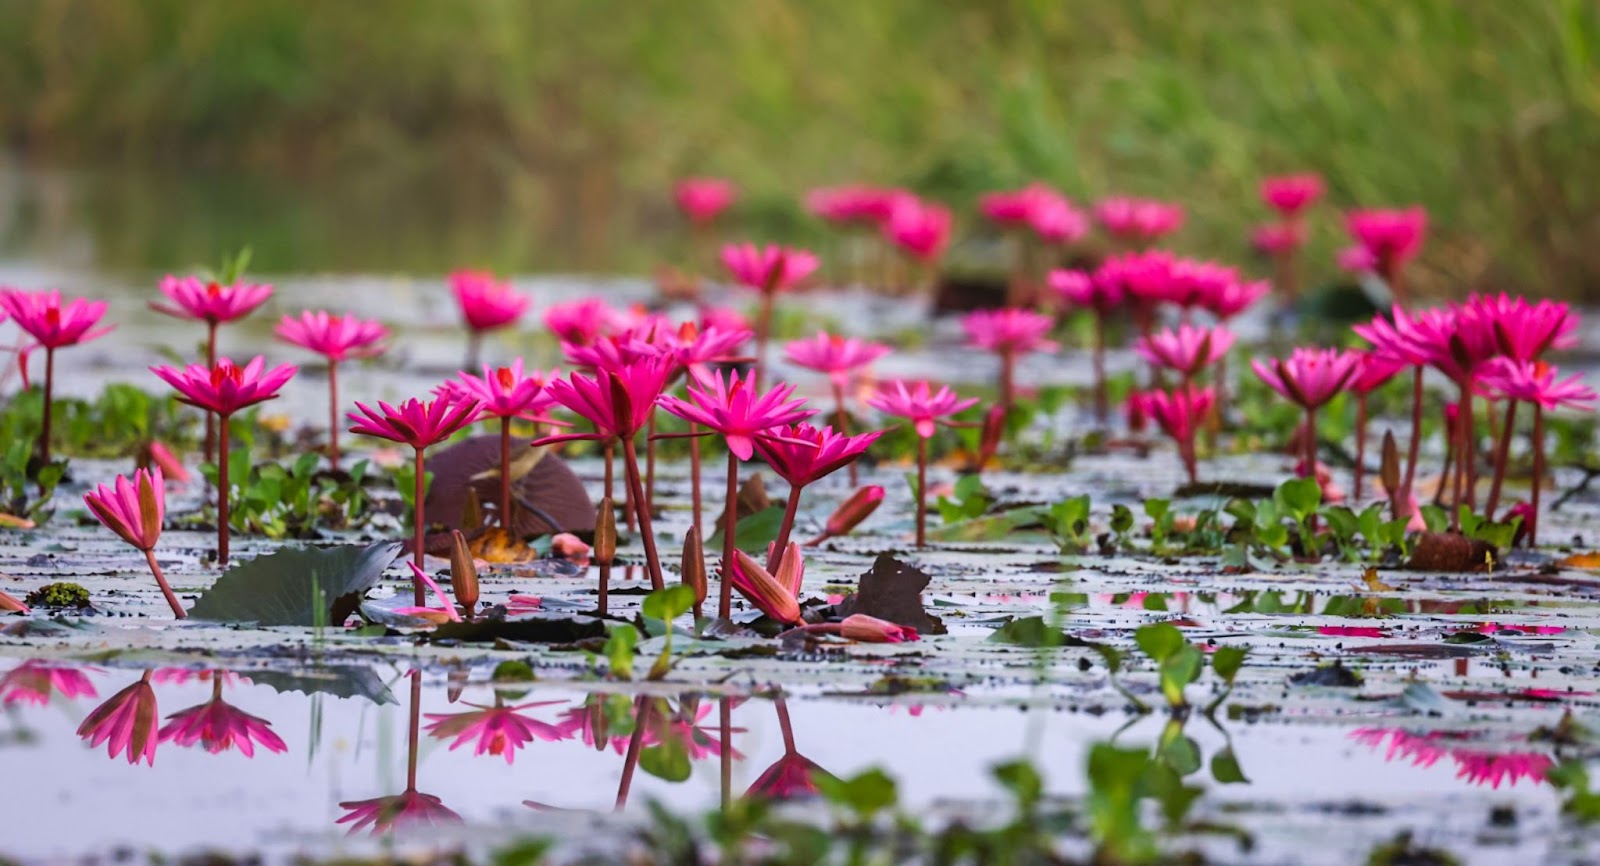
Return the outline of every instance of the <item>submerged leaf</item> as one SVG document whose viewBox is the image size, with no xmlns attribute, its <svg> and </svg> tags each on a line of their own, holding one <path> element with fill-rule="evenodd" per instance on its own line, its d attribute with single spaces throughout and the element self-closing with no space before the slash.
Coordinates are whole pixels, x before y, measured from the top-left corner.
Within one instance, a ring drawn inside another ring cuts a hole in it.
<svg viewBox="0 0 1600 866">
<path fill-rule="evenodd" d="M 858 592 L 846 598 L 836 606 L 836 615 L 843 617 L 858 613 L 873 616 L 899 625 L 913 627 L 923 634 L 934 635 L 946 634 L 947 630 L 942 620 L 927 613 L 921 599 L 921 593 L 929 585 L 931 578 L 925 573 L 896 559 L 888 553 L 878 555 L 871 570 L 861 576 Z"/>
<path fill-rule="evenodd" d="M 357 607 L 363 594 L 377 584 L 384 570 L 402 553 L 402 543 L 382 542 L 366 546 L 344 545 L 327 548 L 286 548 L 237 564 L 226 571 L 188 612 L 192 618 L 226 622 L 252 622 L 265 626 L 338 626 Z"/>
</svg>

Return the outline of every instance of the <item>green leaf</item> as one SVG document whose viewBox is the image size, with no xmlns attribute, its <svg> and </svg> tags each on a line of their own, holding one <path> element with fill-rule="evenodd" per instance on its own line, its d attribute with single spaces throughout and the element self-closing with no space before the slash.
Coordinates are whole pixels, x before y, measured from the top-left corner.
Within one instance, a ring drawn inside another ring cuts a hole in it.
<svg viewBox="0 0 1600 866">
<path fill-rule="evenodd" d="M 1249 779 L 1243 774 L 1236 757 L 1231 747 L 1226 747 L 1214 755 L 1210 763 L 1212 776 L 1218 783 L 1229 784 L 1249 784 Z"/>
<path fill-rule="evenodd" d="M 1225 682 L 1231 686 L 1245 659 L 1249 652 L 1249 648 L 1230 645 L 1224 645 L 1217 648 L 1212 655 L 1212 668 Z"/>
<path fill-rule="evenodd" d="M 992 771 L 995 777 L 1016 799 L 1022 811 L 1029 811 L 1040 800 L 1043 790 L 1042 779 L 1037 770 L 1029 761 L 1014 761 L 996 765 Z"/>
<path fill-rule="evenodd" d="M 376 704 L 395 703 L 395 699 L 374 668 L 351 665 L 317 665 L 293 670 L 253 669 L 250 674 L 250 682 L 268 686 L 281 693 L 296 692 L 309 695 L 319 693 L 341 698 L 363 698 Z"/>
<path fill-rule="evenodd" d="M 784 509 L 779 506 L 772 506 L 738 520 L 735 529 L 735 544 L 737 548 L 751 555 L 764 558 L 768 545 L 775 542 L 781 525 Z M 713 550 L 722 548 L 723 530 L 719 527 L 710 539 L 705 542 L 706 549 Z"/>
<path fill-rule="evenodd" d="M 286 548 L 232 566 L 204 593 L 189 612 L 196 619 L 227 622 L 252 622 L 265 626 L 293 626 L 342 625 L 344 618 L 355 610 L 365 592 L 377 584 L 384 570 L 401 554 L 404 544 L 382 541 L 368 546 L 344 545 L 327 548 Z"/>
<path fill-rule="evenodd" d="M 1321 487 L 1313 477 L 1286 479 L 1274 492 L 1274 501 L 1298 521 L 1302 521 L 1314 514 L 1321 503 Z"/>
<path fill-rule="evenodd" d="M 602 651 L 608 661 L 611 675 L 617 679 L 630 680 L 633 673 L 634 649 L 638 641 L 638 631 L 630 624 L 617 624 L 609 627 L 609 633 Z"/>
<path fill-rule="evenodd" d="M 998 628 L 987 638 L 988 642 L 1030 647 L 1053 647 L 1066 645 L 1070 639 L 1064 632 L 1047 624 L 1042 617 L 1037 615 L 1010 620 Z"/>
<path fill-rule="evenodd" d="M 647 773 L 670 782 L 684 782 L 691 776 L 691 764 L 684 742 L 680 737 L 670 736 L 659 744 L 642 750 L 639 757 L 639 766 Z"/>
<path fill-rule="evenodd" d="M 869 817 L 897 802 L 897 790 L 895 781 L 879 768 L 872 768 L 850 779 L 844 779 L 818 774 L 814 780 L 823 796 L 831 803 L 845 807 L 863 817 Z"/>
<path fill-rule="evenodd" d="M 1117 534 L 1125 534 L 1134 527 L 1134 516 L 1131 510 L 1126 505 L 1118 504 L 1113 506 L 1110 527 Z"/>
<path fill-rule="evenodd" d="M 1143 505 L 1144 511 L 1148 517 L 1158 522 L 1168 514 L 1171 505 L 1170 500 L 1157 498 L 1152 498 L 1144 501 Z"/>
<path fill-rule="evenodd" d="M 694 588 L 683 584 L 677 584 L 649 594 L 642 602 L 642 612 L 646 617 L 669 623 L 692 608 L 695 600 Z"/>
<path fill-rule="evenodd" d="M 1140 627 L 1135 633 L 1135 642 L 1149 657 L 1159 662 L 1163 661 L 1181 649 L 1187 643 L 1179 630 L 1168 622 Z"/>
<path fill-rule="evenodd" d="M 1180 735 L 1171 738 L 1162 744 L 1161 753 L 1162 759 L 1176 772 L 1181 776 L 1187 776 L 1199 770 L 1202 765 L 1202 756 L 1198 745 L 1193 738 Z"/>
</svg>

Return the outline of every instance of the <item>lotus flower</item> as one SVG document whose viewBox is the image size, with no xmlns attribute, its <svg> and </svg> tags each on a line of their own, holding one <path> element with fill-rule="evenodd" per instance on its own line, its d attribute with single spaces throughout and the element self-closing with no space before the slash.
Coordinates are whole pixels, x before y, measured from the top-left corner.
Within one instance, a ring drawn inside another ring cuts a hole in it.
<svg viewBox="0 0 1600 866">
<path fill-rule="evenodd" d="M 1492 515 L 1497 504 L 1508 456 L 1508 449 L 1517 402 L 1528 402 L 1534 407 L 1534 425 L 1532 435 L 1534 458 L 1533 484 L 1528 508 L 1531 518 L 1526 521 L 1529 545 L 1537 545 L 1536 525 L 1545 471 L 1544 414 L 1547 410 L 1564 407 L 1592 413 L 1598 396 L 1583 383 L 1580 374 L 1560 380 L 1558 368 L 1541 361 L 1519 361 L 1502 358 L 1489 363 L 1478 380 L 1482 387 L 1508 401 L 1505 429 L 1501 435 L 1494 480 L 1486 512 Z"/>
<path fill-rule="evenodd" d="M 772 245 L 760 248 L 750 243 L 728 245 L 722 252 L 722 259 L 730 274 L 738 284 L 769 294 L 791 290 L 818 268 L 818 260 L 814 254 L 806 250 Z"/>
<path fill-rule="evenodd" d="M 875 485 L 868 485 L 857 490 L 836 508 L 826 521 L 822 535 L 808 542 L 806 546 L 813 546 L 829 539 L 847 534 L 874 512 L 884 499 L 885 491 L 883 487 Z"/>
<path fill-rule="evenodd" d="M 758 391 L 753 370 L 742 379 L 735 373 L 725 379 L 719 370 L 712 378 L 688 386 L 689 401 L 670 395 L 661 397 L 660 405 L 669 412 L 712 429 L 723 435 L 731 452 L 741 460 L 749 460 L 753 453 L 755 435 L 779 425 L 788 424 L 810 417 L 816 411 L 805 408 L 803 400 L 793 398 L 793 386 L 779 385 L 764 393 Z"/>
<path fill-rule="evenodd" d="M 102 485 L 84 495 L 85 504 L 98 519 L 125 541 L 145 553 L 148 564 L 176 618 L 183 619 L 186 613 L 167 582 L 153 553 L 164 522 L 164 483 L 161 468 L 136 470 L 132 480 L 122 475 L 117 476 L 112 486 Z"/>
<path fill-rule="evenodd" d="M 172 714 L 159 733 L 160 742 L 172 742 L 187 748 L 198 744 L 214 755 L 236 747 L 246 758 L 253 757 L 256 745 L 276 754 L 287 751 L 285 743 L 272 731 L 270 722 L 245 712 L 223 701 L 221 697 L 222 680 L 214 680 L 214 692 L 211 701 Z"/>
<path fill-rule="evenodd" d="M 563 703 L 559 700 L 527 703 L 512 706 L 467 704 L 472 710 L 458 713 L 428 714 L 427 732 L 438 740 L 455 738 L 449 747 L 452 751 L 470 742 L 475 743 L 474 755 L 503 756 L 507 764 L 512 764 L 517 751 L 535 740 L 551 742 L 567 739 L 570 735 L 557 726 L 528 717 L 521 712 L 534 707 Z"/>
<path fill-rule="evenodd" d="M 781 425 L 759 434 L 754 439 L 754 449 L 771 468 L 791 486 L 784 518 L 777 535 L 776 550 L 786 549 L 798 508 L 800 494 L 804 487 L 855 461 L 883 434 L 879 430 L 854 436 L 838 433 L 831 427 L 817 428 L 807 424 L 797 426 Z M 778 563 L 772 562 L 768 568 L 776 568 Z"/>
<path fill-rule="evenodd" d="M 7 672 L 0 680 L 0 704 L 26 703 L 41 706 L 46 705 L 55 693 L 69 700 L 81 697 L 96 697 L 96 689 L 85 674 L 74 668 L 55 665 L 36 660 L 28 660 Z"/>
<path fill-rule="evenodd" d="M 809 192 L 804 200 L 808 211 L 824 219 L 837 224 L 855 224 L 878 225 L 886 220 L 895 200 L 908 194 L 900 190 L 866 186 L 853 185 L 815 189 Z"/>
<path fill-rule="evenodd" d="M 1090 227 L 1089 216 L 1058 195 L 1053 195 L 1036 203 L 1028 218 L 1028 225 L 1041 241 L 1060 246 L 1071 245 L 1086 235 Z"/>
<path fill-rule="evenodd" d="M 926 546 L 926 497 L 927 440 L 932 437 L 941 418 L 960 412 L 976 404 L 977 398 L 962 399 L 944 385 L 935 394 L 927 381 L 913 383 L 909 389 L 904 381 L 887 383 L 868 401 L 869 405 L 883 412 L 910 419 L 918 436 L 917 528 L 916 541 L 918 547 Z"/>
<path fill-rule="evenodd" d="M 388 331 L 380 322 L 333 314 L 323 311 L 303 311 L 298 318 L 286 315 L 279 322 L 275 332 L 279 339 L 320 354 L 327 359 L 329 383 L 329 456 L 332 469 L 338 472 L 340 461 L 338 437 L 340 427 L 337 372 L 339 363 L 349 359 L 375 357 L 384 351 L 383 342 L 390 336 Z"/>
<path fill-rule="evenodd" d="M 1346 215 L 1346 229 L 1354 241 L 1365 253 L 1371 269 L 1388 282 L 1398 299 L 1404 300 L 1405 294 L 1403 267 L 1420 251 L 1427 225 L 1427 213 L 1422 207 L 1414 207 L 1398 210 L 1371 209 L 1354 211 Z"/>
<path fill-rule="evenodd" d="M 1196 433 L 1215 407 L 1215 391 L 1211 388 L 1197 388 L 1191 384 L 1169 392 L 1158 390 L 1144 392 L 1141 403 L 1162 429 L 1177 445 L 1191 484 L 1198 483 L 1197 460 L 1195 449 Z"/>
<path fill-rule="evenodd" d="M 1205 368 L 1215 363 L 1226 354 L 1235 341 L 1234 335 L 1225 327 L 1204 328 L 1182 325 L 1175 329 L 1169 329 L 1141 338 L 1135 345 L 1135 351 L 1151 363 L 1174 370 L 1186 381 L 1192 380 Z"/>
<path fill-rule="evenodd" d="M 563 343 L 578 345 L 590 345 L 602 337 L 621 331 L 631 325 L 631 317 L 609 306 L 603 298 L 589 297 L 572 302 L 552 305 L 546 309 L 544 320 L 546 326 Z"/>
<path fill-rule="evenodd" d="M 147 670 L 140 679 L 122 690 L 89 713 L 77 730 L 77 735 L 95 748 L 106 742 L 108 756 L 114 759 L 125 752 L 128 763 L 137 764 L 141 758 L 152 765 L 159 738 L 157 728 L 157 699 L 150 682 L 151 672 Z"/>
<path fill-rule="evenodd" d="M 1275 390 L 1304 409 L 1306 413 L 1306 450 L 1302 465 L 1309 470 L 1316 465 L 1316 441 L 1315 412 L 1351 383 L 1362 369 L 1362 354 L 1350 350 L 1298 348 L 1286 359 L 1267 362 L 1257 359 L 1252 361 L 1252 368 L 1260 378 Z"/>
<path fill-rule="evenodd" d="M 1108 232 L 1120 238 L 1141 241 L 1151 241 L 1176 231 L 1183 224 L 1184 212 L 1180 205 L 1150 200 L 1124 197 L 1112 197 L 1098 202 L 1094 208 L 1094 216 Z"/>
<path fill-rule="evenodd" d="M 931 266 L 941 258 L 951 236 L 952 218 L 950 211 L 940 205 L 927 203 L 910 196 L 895 201 L 888 220 L 884 226 L 884 233 L 889 240 L 913 258 Z"/>
<path fill-rule="evenodd" d="M 531 305 L 531 299 L 514 291 L 509 282 L 498 279 L 494 274 L 484 271 L 454 271 L 448 276 L 447 281 L 460 309 L 464 322 L 470 330 L 476 334 L 508 326 L 517 321 Z"/>
<path fill-rule="evenodd" d="M 499 520 L 502 528 L 511 528 L 511 422 L 513 418 L 535 414 L 551 404 L 552 400 L 542 392 L 547 378 L 537 371 L 532 375 L 525 374 L 522 358 L 516 358 L 510 366 L 492 367 L 485 365 L 481 377 L 464 372 L 458 373 L 458 378 L 442 387 L 455 390 L 460 396 L 479 403 L 479 418 L 498 418 L 500 430 L 500 477 Z"/>
<path fill-rule="evenodd" d="M 46 366 L 43 397 L 43 418 L 38 447 L 39 458 L 47 465 L 51 460 L 51 444 L 53 409 L 53 357 L 56 350 L 62 347 L 92 340 L 109 333 L 112 327 L 94 328 L 108 307 L 106 302 L 75 298 L 64 305 L 60 291 L 25 292 L 15 289 L 0 289 L 0 311 L 8 316 L 46 352 Z M 26 382 L 27 348 L 19 351 L 18 358 Z"/>
<path fill-rule="evenodd" d="M 243 318 L 261 306 L 273 294 L 271 285 L 245 283 L 221 284 L 216 281 L 206 281 L 193 276 L 179 278 L 169 274 L 160 281 L 160 291 L 171 301 L 171 305 L 151 302 L 152 309 L 174 317 L 205 322 L 213 328 L 218 324 Z"/>
<path fill-rule="evenodd" d="M 730 181 L 717 178 L 686 178 L 674 186 L 674 199 L 680 211 L 694 224 L 706 224 L 713 221 L 734 202 L 737 196 L 737 189 Z"/>
<path fill-rule="evenodd" d="M 1324 192 L 1324 183 L 1319 175 L 1312 173 L 1298 174 L 1268 178 L 1262 182 L 1260 190 L 1263 201 L 1288 218 L 1296 217 L 1306 208 L 1312 205 L 1321 198 Z"/>
</svg>

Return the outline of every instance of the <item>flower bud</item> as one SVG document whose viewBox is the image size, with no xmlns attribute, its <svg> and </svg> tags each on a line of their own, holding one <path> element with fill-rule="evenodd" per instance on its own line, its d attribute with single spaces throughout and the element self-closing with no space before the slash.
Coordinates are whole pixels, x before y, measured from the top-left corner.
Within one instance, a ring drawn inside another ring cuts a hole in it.
<svg viewBox="0 0 1600 866">
<path fill-rule="evenodd" d="M 551 553 L 555 556 L 575 563 L 581 566 L 587 566 L 591 556 L 591 548 L 576 536 L 570 533 L 558 533 L 551 538 Z"/>
<path fill-rule="evenodd" d="M 612 565 L 616 555 L 617 535 L 613 500 L 609 496 L 602 499 L 597 510 L 594 536 L 593 557 L 596 564 L 604 566 Z"/>
<path fill-rule="evenodd" d="M 708 590 L 708 583 L 703 550 L 703 545 L 698 525 L 690 527 L 685 537 L 680 567 L 681 580 L 683 584 L 692 587 L 695 593 L 696 609 L 705 602 Z"/>
<path fill-rule="evenodd" d="M 804 574 L 804 560 L 798 544 L 791 541 L 783 552 L 782 557 L 773 576 L 779 584 L 785 587 L 794 597 L 798 598 L 802 587 Z"/>
<path fill-rule="evenodd" d="M 734 588 L 757 608 L 769 617 L 780 622 L 791 624 L 800 623 L 801 613 L 796 596 L 749 555 L 736 549 L 733 566 L 728 572 Z"/>
<path fill-rule="evenodd" d="M 464 611 L 468 620 L 473 618 L 479 598 L 479 583 L 477 569 L 463 533 L 459 530 L 452 530 L 450 555 L 451 567 L 451 581 L 454 598 Z"/>
<path fill-rule="evenodd" d="M 825 536 L 830 537 L 837 537 L 848 533 L 874 512 L 884 498 L 886 492 L 882 486 L 870 485 L 857 490 L 831 514 L 825 525 Z"/>
<path fill-rule="evenodd" d="M 894 643 L 920 640 L 919 634 L 915 628 L 898 624 L 864 614 L 851 614 L 840 623 L 840 634 L 847 639 L 862 642 Z"/>
<path fill-rule="evenodd" d="M 0 611 L 5 611 L 26 614 L 30 613 L 30 608 L 20 600 L 10 595 L 2 590 L 0 590 Z"/>
</svg>

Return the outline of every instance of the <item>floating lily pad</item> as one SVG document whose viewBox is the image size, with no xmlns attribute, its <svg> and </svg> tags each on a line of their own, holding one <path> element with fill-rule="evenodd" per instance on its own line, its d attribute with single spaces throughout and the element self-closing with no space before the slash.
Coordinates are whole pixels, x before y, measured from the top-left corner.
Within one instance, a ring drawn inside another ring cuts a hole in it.
<svg viewBox="0 0 1600 866">
<path fill-rule="evenodd" d="M 385 569 L 400 555 L 404 545 L 392 542 L 382 542 L 366 546 L 344 545 L 327 548 L 287 548 L 237 564 L 224 573 L 190 610 L 191 618 L 227 622 L 251 622 L 265 626 L 337 626 L 356 609 L 363 594 L 377 584 Z"/>
</svg>

